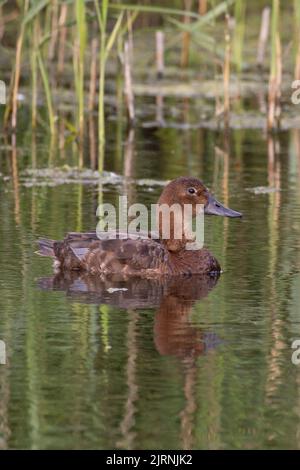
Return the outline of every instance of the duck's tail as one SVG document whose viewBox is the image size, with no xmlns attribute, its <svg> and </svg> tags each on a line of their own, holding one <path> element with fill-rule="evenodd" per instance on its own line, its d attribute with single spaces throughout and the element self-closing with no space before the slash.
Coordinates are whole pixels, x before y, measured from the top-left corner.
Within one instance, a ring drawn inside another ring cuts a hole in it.
<svg viewBox="0 0 300 470">
<path fill-rule="evenodd" d="M 55 257 L 54 248 L 54 246 L 55 240 L 47 239 L 38 239 L 37 244 L 38 242 L 39 250 L 35 253 L 41 256 L 54 257 Z"/>
</svg>

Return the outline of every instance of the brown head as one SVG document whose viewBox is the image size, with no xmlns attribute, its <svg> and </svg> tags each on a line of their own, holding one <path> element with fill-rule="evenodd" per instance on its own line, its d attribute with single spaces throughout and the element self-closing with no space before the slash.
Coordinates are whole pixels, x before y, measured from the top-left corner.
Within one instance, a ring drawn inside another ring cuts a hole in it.
<svg viewBox="0 0 300 470">
<path fill-rule="evenodd" d="M 166 205 L 178 204 L 183 207 L 186 204 L 191 204 L 193 208 L 193 215 L 196 215 L 196 206 L 200 204 L 204 205 L 204 213 L 208 215 L 217 215 L 229 217 L 242 217 L 241 213 L 225 207 L 213 197 L 201 180 L 193 177 L 179 177 L 179 178 L 172 180 L 164 189 L 158 201 L 158 204 L 168 204 Z"/>
<path fill-rule="evenodd" d="M 193 177 L 180 177 L 171 181 L 164 189 L 158 201 L 158 206 L 165 205 L 169 206 L 176 205 L 182 209 L 183 209 L 185 205 L 191 205 L 192 209 L 192 215 L 196 216 L 198 211 L 204 207 L 204 214 L 211 215 L 216 215 L 236 218 L 237 217 L 242 217 L 241 213 L 233 210 L 224 206 L 215 199 L 201 180 Z M 177 251 L 184 247 L 187 240 L 183 236 L 183 240 L 172 240 L 172 227 L 171 232 L 170 240 L 165 242 L 170 251 Z M 159 231 L 161 235 L 162 222 L 160 217 L 159 224 Z M 172 226 L 172 219 L 171 221 L 171 228 Z"/>
</svg>

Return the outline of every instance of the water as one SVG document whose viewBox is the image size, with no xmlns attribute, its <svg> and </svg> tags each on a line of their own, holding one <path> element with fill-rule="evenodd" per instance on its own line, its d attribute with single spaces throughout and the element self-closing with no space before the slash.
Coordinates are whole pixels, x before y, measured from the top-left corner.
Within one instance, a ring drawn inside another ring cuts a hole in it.
<svg viewBox="0 0 300 470">
<path fill-rule="evenodd" d="M 47 167 L 49 148 L 47 137 L 40 135 L 35 143 L 26 132 L 18 140 L 17 158 L 13 157 L 9 141 L 1 147 L 0 163 L 0 339 L 6 343 L 7 363 L 0 366 L 0 448 L 91 449 L 195 449 L 300 448 L 300 367 L 291 363 L 292 341 L 300 337 L 300 131 L 283 132 L 268 142 L 261 131 L 231 131 L 229 141 L 220 133 L 207 130 L 137 129 L 130 141 L 117 143 L 113 121 L 110 125 L 106 169 L 133 178 L 103 185 L 103 200 L 113 203 L 119 194 L 128 194 L 130 201 L 155 203 L 162 187 L 154 182 L 186 174 L 201 177 L 221 201 L 244 214 L 243 221 L 209 217 L 205 227 L 205 243 L 219 260 L 224 271 L 219 280 L 193 279 L 128 283 L 105 281 L 94 284 L 88 279 L 53 279 L 51 261 L 34 255 L 38 236 L 62 238 L 67 231 L 95 229 L 98 188 L 96 184 L 71 183 L 51 185 L 43 180 L 25 178 L 24 170 L 35 165 L 35 153 L 40 167 Z M 53 166 L 73 165 L 77 150 L 72 147 L 65 154 L 54 153 Z M 134 183 L 141 178 L 150 180 L 148 185 Z M 111 287 L 128 290 L 112 291 Z"/>
</svg>

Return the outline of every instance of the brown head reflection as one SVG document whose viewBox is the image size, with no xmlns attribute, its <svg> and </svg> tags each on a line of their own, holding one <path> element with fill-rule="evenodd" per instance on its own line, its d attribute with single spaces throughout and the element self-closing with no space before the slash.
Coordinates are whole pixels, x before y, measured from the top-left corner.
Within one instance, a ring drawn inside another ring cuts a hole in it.
<svg viewBox="0 0 300 470">
<path fill-rule="evenodd" d="M 207 296 L 209 292 L 217 283 L 217 277 L 202 276 L 196 277 L 172 279 L 168 284 L 155 315 L 154 324 L 154 341 L 158 352 L 162 355 L 171 355 L 183 358 L 195 357 L 205 352 L 209 346 L 208 342 L 209 336 L 202 330 L 193 326 L 190 318 L 190 314 L 195 301 L 199 300 Z"/>
</svg>

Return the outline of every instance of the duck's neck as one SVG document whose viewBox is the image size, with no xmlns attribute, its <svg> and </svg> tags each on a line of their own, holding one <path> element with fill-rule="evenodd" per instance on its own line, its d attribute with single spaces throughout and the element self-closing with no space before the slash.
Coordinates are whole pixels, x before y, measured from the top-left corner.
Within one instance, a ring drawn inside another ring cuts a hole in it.
<svg viewBox="0 0 300 470">
<path fill-rule="evenodd" d="M 182 208 L 179 204 L 166 204 L 158 203 L 157 222 L 160 239 L 164 246 L 171 252 L 179 252 L 186 249 L 187 244 L 194 241 L 194 236 L 191 232 L 191 228 L 189 223 L 184 217 L 184 212 Z"/>
</svg>

